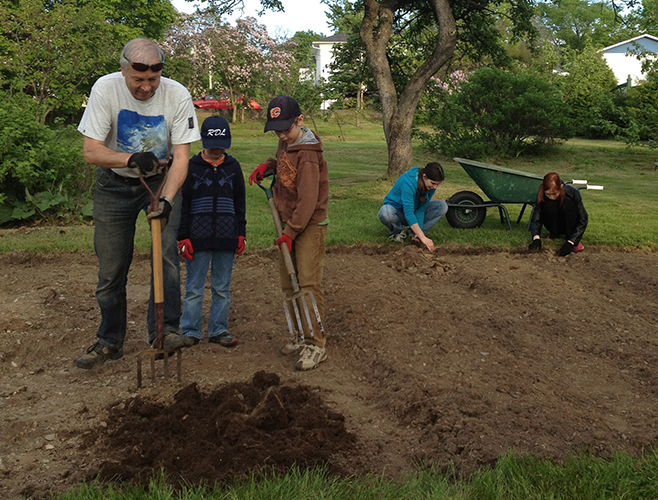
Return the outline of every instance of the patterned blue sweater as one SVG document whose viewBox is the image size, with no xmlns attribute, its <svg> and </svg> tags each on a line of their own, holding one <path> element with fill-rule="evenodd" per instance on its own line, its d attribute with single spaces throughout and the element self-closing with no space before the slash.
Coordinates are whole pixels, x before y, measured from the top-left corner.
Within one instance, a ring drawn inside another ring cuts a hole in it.
<svg viewBox="0 0 658 500">
<path fill-rule="evenodd" d="M 182 187 L 182 214 L 178 234 L 178 241 L 190 238 L 194 251 L 211 250 L 237 250 L 238 236 L 246 236 L 245 181 L 239 162 L 227 154 L 223 163 L 216 168 L 202 159 L 201 154 L 197 154 L 190 159 L 187 177 Z"/>
</svg>

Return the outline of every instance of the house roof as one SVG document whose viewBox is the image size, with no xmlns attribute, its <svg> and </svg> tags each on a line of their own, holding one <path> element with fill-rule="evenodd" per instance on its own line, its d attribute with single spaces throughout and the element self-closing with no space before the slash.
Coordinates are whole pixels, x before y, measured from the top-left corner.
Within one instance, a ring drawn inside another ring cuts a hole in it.
<svg viewBox="0 0 658 500">
<path fill-rule="evenodd" d="M 334 35 L 314 41 L 313 43 L 329 43 L 346 42 L 349 36 L 345 33 L 336 33 Z"/>
<path fill-rule="evenodd" d="M 646 34 L 643 34 L 627 40 L 611 45 L 600 50 L 599 52 L 608 53 L 620 52 L 625 54 L 626 50 L 626 47 L 636 43 L 643 46 L 647 49 L 658 52 L 658 37 Z"/>
</svg>

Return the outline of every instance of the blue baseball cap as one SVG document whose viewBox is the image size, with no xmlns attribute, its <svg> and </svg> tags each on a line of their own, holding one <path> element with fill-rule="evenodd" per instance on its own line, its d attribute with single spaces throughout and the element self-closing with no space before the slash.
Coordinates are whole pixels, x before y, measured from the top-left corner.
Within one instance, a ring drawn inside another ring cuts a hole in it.
<svg viewBox="0 0 658 500">
<path fill-rule="evenodd" d="M 231 135 L 229 123 L 224 117 L 214 115 L 205 119 L 202 125 L 201 134 L 203 148 L 208 149 L 216 148 L 229 149 L 231 145 Z"/>
</svg>

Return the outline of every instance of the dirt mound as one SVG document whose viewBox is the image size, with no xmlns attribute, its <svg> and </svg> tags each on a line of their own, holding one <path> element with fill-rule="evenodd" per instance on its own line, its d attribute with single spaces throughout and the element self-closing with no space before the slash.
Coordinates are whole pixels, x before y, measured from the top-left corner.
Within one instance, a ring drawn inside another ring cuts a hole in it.
<svg viewBox="0 0 658 500">
<path fill-rule="evenodd" d="M 250 383 L 230 383 L 208 394 L 202 393 L 196 384 L 190 384 L 175 395 L 173 404 L 160 404 L 138 396 L 109 408 L 108 426 L 97 429 L 87 440 L 90 445 L 99 440 L 101 455 L 108 458 L 100 463 L 100 479 L 108 481 L 127 481 L 145 485 L 162 469 L 170 481 L 190 484 L 231 482 L 236 478 L 260 471 L 271 472 L 284 472 L 294 465 L 305 467 L 326 466 L 335 473 L 343 472 L 330 462 L 333 454 L 350 451 L 354 446 L 355 436 L 345 430 L 344 416 L 329 409 L 311 387 L 296 385 L 281 385 L 278 375 L 261 371 L 256 373 Z"/>
</svg>

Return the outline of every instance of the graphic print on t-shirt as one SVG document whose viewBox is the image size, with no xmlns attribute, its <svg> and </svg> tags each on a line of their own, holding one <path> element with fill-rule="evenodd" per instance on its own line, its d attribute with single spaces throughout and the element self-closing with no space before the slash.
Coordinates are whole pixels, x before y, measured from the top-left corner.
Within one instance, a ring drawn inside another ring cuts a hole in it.
<svg viewBox="0 0 658 500">
<path fill-rule="evenodd" d="M 117 134 L 117 145 L 123 151 L 129 153 L 133 153 L 145 151 L 151 151 L 160 159 L 164 159 L 167 154 L 167 129 L 164 115 L 152 116 L 144 116 L 132 111 L 123 109 L 118 113 Z"/>
</svg>

